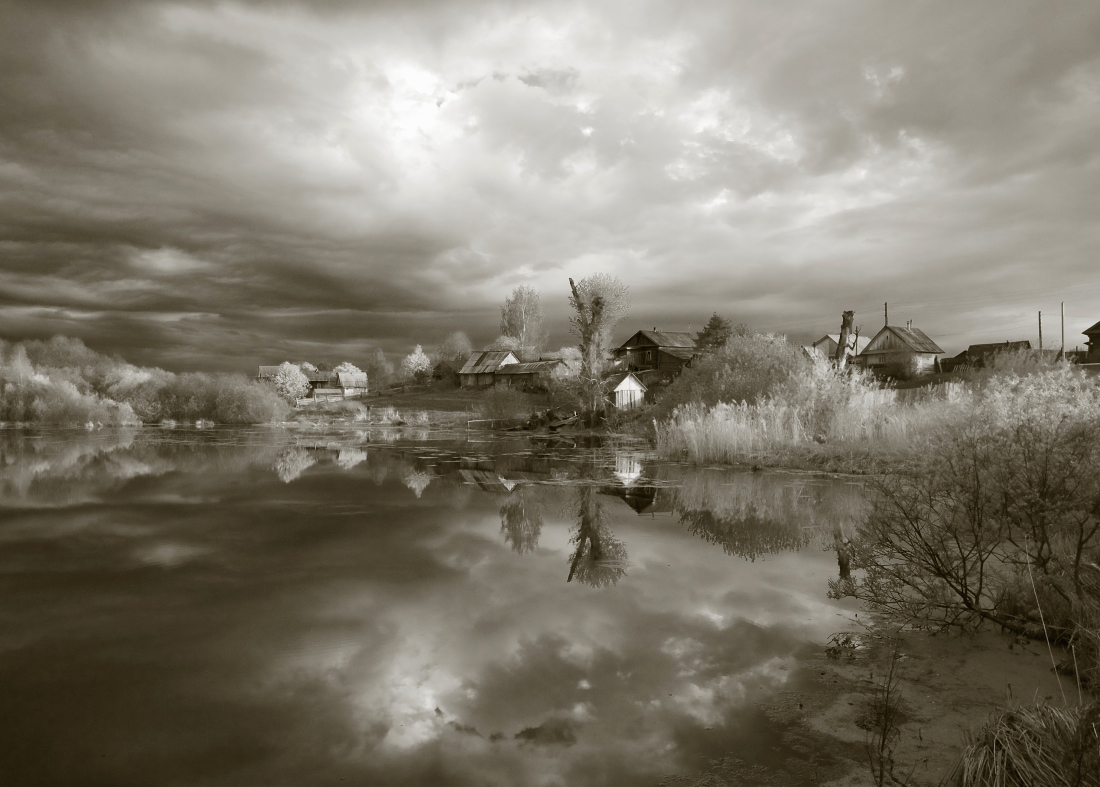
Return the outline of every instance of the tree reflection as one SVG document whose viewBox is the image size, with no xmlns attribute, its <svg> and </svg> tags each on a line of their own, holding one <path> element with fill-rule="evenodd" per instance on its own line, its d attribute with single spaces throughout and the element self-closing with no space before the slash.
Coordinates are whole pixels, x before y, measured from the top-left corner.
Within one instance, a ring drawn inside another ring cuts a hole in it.
<svg viewBox="0 0 1100 787">
<path fill-rule="evenodd" d="M 605 587 L 615 584 L 626 573 L 627 553 L 624 543 L 615 538 L 607 522 L 607 515 L 604 500 L 594 486 L 586 485 L 578 487 L 577 500 L 578 528 L 570 542 L 576 545 L 570 560 L 570 567 L 567 583 L 575 577 L 581 582 L 594 587 Z"/>
<path fill-rule="evenodd" d="M 500 508 L 501 528 L 505 540 L 517 554 L 531 553 L 537 548 L 543 523 L 542 506 L 535 488 L 524 486 L 517 489 L 508 496 Z"/>
<path fill-rule="evenodd" d="M 315 458 L 307 451 L 299 447 L 289 447 L 275 461 L 273 466 L 279 478 L 285 483 L 289 483 L 295 480 L 316 462 Z"/>
</svg>

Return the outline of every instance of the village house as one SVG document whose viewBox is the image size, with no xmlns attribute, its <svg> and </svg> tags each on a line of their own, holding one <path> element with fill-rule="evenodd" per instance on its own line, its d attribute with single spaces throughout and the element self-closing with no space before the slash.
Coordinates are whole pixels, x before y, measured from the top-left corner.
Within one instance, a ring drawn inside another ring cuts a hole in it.
<svg viewBox="0 0 1100 787">
<path fill-rule="evenodd" d="M 1095 363 L 1100 363 L 1100 321 L 1090 328 L 1082 332 L 1088 337 L 1087 348 L 1087 352 L 1085 358 L 1085 362 L 1090 364 Z"/>
<path fill-rule="evenodd" d="M 647 388 L 632 372 L 622 372 L 610 376 L 604 383 L 610 399 L 617 409 L 624 410 L 642 406 Z"/>
<path fill-rule="evenodd" d="M 520 363 L 518 357 L 510 351 L 481 351 L 472 353 L 458 373 L 460 385 L 465 388 L 477 388 L 490 387 L 495 384 L 495 374 L 503 366 Z"/>
<path fill-rule="evenodd" d="M 330 372 L 315 372 L 313 373 L 304 373 L 309 383 L 311 394 L 318 389 L 324 389 L 329 387 L 331 376 Z M 280 366 L 259 366 L 258 380 L 266 382 L 271 382 L 279 371 Z"/>
<path fill-rule="evenodd" d="M 815 341 L 811 346 L 812 350 L 809 354 L 813 357 L 822 357 L 830 360 L 836 358 L 836 352 L 840 339 L 839 334 L 828 334 Z M 854 355 L 857 355 L 865 349 L 870 341 L 869 337 L 852 336 L 850 340 L 850 344 L 854 349 Z"/>
<path fill-rule="evenodd" d="M 995 355 L 1002 353 L 1012 353 L 1032 350 L 1031 341 L 1024 340 L 1008 342 L 975 344 L 951 358 L 941 360 L 943 371 L 953 371 L 965 368 L 984 368 L 986 364 L 990 362 Z"/>
<path fill-rule="evenodd" d="M 853 359 L 853 364 L 865 366 L 876 373 L 904 378 L 929 373 L 935 370 L 937 357 L 944 352 L 938 345 L 921 330 L 913 327 L 891 326 L 887 325 L 882 328 L 868 343 L 862 352 Z"/>
<path fill-rule="evenodd" d="M 615 357 L 619 368 L 626 372 L 636 372 L 657 371 L 664 377 L 671 377 L 679 374 L 682 369 L 695 356 L 695 337 L 690 332 L 659 331 L 655 329 L 651 331 L 641 329 L 615 350 Z"/>
<path fill-rule="evenodd" d="M 510 363 L 500 366 L 495 374 L 494 385 L 514 388 L 522 390 L 544 390 L 548 388 L 552 380 L 557 379 L 565 375 L 566 369 L 564 362 L 558 358 L 531 362 Z"/>
</svg>

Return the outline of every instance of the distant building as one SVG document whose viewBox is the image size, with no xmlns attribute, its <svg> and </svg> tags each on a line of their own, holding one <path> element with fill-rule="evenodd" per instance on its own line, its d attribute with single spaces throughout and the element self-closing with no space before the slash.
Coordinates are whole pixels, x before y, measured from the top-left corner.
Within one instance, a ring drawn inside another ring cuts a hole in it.
<svg viewBox="0 0 1100 787">
<path fill-rule="evenodd" d="M 865 366 L 879 374 L 884 374 L 900 377 L 910 377 L 932 372 L 935 368 L 937 356 L 945 352 L 920 329 L 900 326 L 884 326 L 870 341 L 861 353 L 853 359 L 853 363 Z"/>
<path fill-rule="evenodd" d="M 620 369 L 625 372 L 658 371 L 670 376 L 677 375 L 696 353 L 694 335 L 688 332 L 654 331 L 640 330 L 614 351 Z"/>
<path fill-rule="evenodd" d="M 489 387 L 495 384 L 495 373 L 503 366 L 520 363 L 519 359 L 510 351 L 480 351 L 472 353 L 458 373 L 459 380 L 462 387 Z"/>
<path fill-rule="evenodd" d="M 304 373 L 310 385 L 310 393 L 314 392 L 318 389 L 325 389 L 329 388 L 332 377 L 331 373 L 327 372 L 316 372 L 314 373 Z M 281 366 L 259 366 L 258 380 L 271 382 L 278 372 Z"/>
<path fill-rule="evenodd" d="M 836 356 L 836 352 L 840 339 L 839 334 L 830 334 L 822 337 L 816 341 L 811 345 L 812 349 L 818 352 L 826 359 L 834 359 Z M 854 346 L 854 354 L 857 355 L 865 349 L 870 342 L 870 338 L 865 336 L 857 336 L 853 335 L 850 339 L 851 345 L 849 346 Z"/>
<path fill-rule="evenodd" d="M 1087 346 L 1086 363 L 1100 363 L 1100 322 L 1099 322 L 1083 332 L 1088 338 Z"/>
<path fill-rule="evenodd" d="M 494 385 L 509 387 L 525 390 L 535 390 L 546 389 L 553 379 L 565 376 L 567 371 L 565 363 L 559 359 L 550 359 L 531 362 L 510 363 L 500 366 L 495 374 Z"/>
<path fill-rule="evenodd" d="M 624 410 L 642 406 L 647 388 L 632 372 L 622 372 L 611 376 L 605 382 L 609 397 L 616 408 Z"/>
<path fill-rule="evenodd" d="M 966 350 L 951 358 L 942 360 L 943 371 L 954 371 L 964 368 L 983 368 L 997 355 L 1003 353 L 1030 352 L 1032 348 L 1029 340 L 1008 342 L 975 344 L 969 346 Z"/>
<path fill-rule="evenodd" d="M 338 386 L 341 390 L 344 398 L 366 394 L 368 391 L 368 378 L 366 372 L 351 373 L 345 372 L 341 372 L 336 375 Z"/>
</svg>

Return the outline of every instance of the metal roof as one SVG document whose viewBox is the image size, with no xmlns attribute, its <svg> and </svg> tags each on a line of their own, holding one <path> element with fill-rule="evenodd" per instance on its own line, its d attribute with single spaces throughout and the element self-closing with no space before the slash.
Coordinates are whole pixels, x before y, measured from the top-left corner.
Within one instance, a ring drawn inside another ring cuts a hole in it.
<svg viewBox="0 0 1100 787">
<path fill-rule="evenodd" d="M 897 326 L 885 326 L 874 338 L 878 337 L 884 331 L 890 331 L 912 350 L 919 353 L 930 353 L 941 354 L 945 352 L 920 329 Z M 881 351 L 869 351 L 865 349 L 864 353 Z"/>
<path fill-rule="evenodd" d="M 564 363 L 559 359 L 551 359 L 532 362 L 523 362 L 504 365 L 497 370 L 496 374 L 510 375 L 511 374 L 534 374 L 546 372 L 550 372 L 559 365 Z"/>
<path fill-rule="evenodd" d="M 337 375 L 340 388 L 367 388 L 367 374 L 363 372 L 355 373 L 342 372 Z"/>
<path fill-rule="evenodd" d="M 510 351 L 483 351 L 472 353 L 464 365 L 459 371 L 459 374 L 490 374 L 495 372 L 511 357 L 511 363 L 518 363 L 518 358 Z"/>
<path fill-rule="evenodd" d="M 644 337 L 652 344 L 662 348 L 669 347 L 694 348 L 696 343 L 694 335 L 688 332 L 640 330 L 630 337 L 621 347 L 625 347 L 636 337 L 640 335 Z"/>
</svg>

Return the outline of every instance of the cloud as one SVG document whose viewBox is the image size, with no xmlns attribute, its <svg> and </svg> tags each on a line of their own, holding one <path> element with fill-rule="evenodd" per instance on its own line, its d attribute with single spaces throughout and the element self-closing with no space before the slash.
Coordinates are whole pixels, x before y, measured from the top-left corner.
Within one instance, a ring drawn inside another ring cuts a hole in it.
<svg viewBox="0 0 1100 787">
<path fill-rule="evenodd" d="M 808 335 L 832 330 L 839 310 L 852 307 L 872 325 L 884 300 L 948 345 L 1029 334 L 1028 314 L 1068 300 L 1071 336 L 1100 314 L 1100 285 L 1087 282 L 1099 233 L 1088 208 L 1100 198 L 1094 141 L 1100 128 L 1100 10 L 1088 2 L 1065 3 L 1056 14 L 1030 4 L 993 2 L 895 7 L 852 0 L 797 10 L 746 3 L 543 3 L 519 9 L 508 3 L 269 3 L 153 2 L 43 3 L 7 0 L 0 52 L 0 335 L 11 339 L 62 332 L 176 368 L 246 368 L 295 352 L 321 354 L 333 344 L 358 352 L 374 346 L 401 353 L 462 328 L 482 342 L 493 338 L 498 303 L 518 283 L 540 288 L 556 341 L 565 341 L 565 276 L 615 272 L 632 286 L 632 322 L 668 327 L 698 326 L 713 310 L 763 328 Z M 208 315 L 187 330 L 167 330 L 160 314 Z"/>
</svg>

